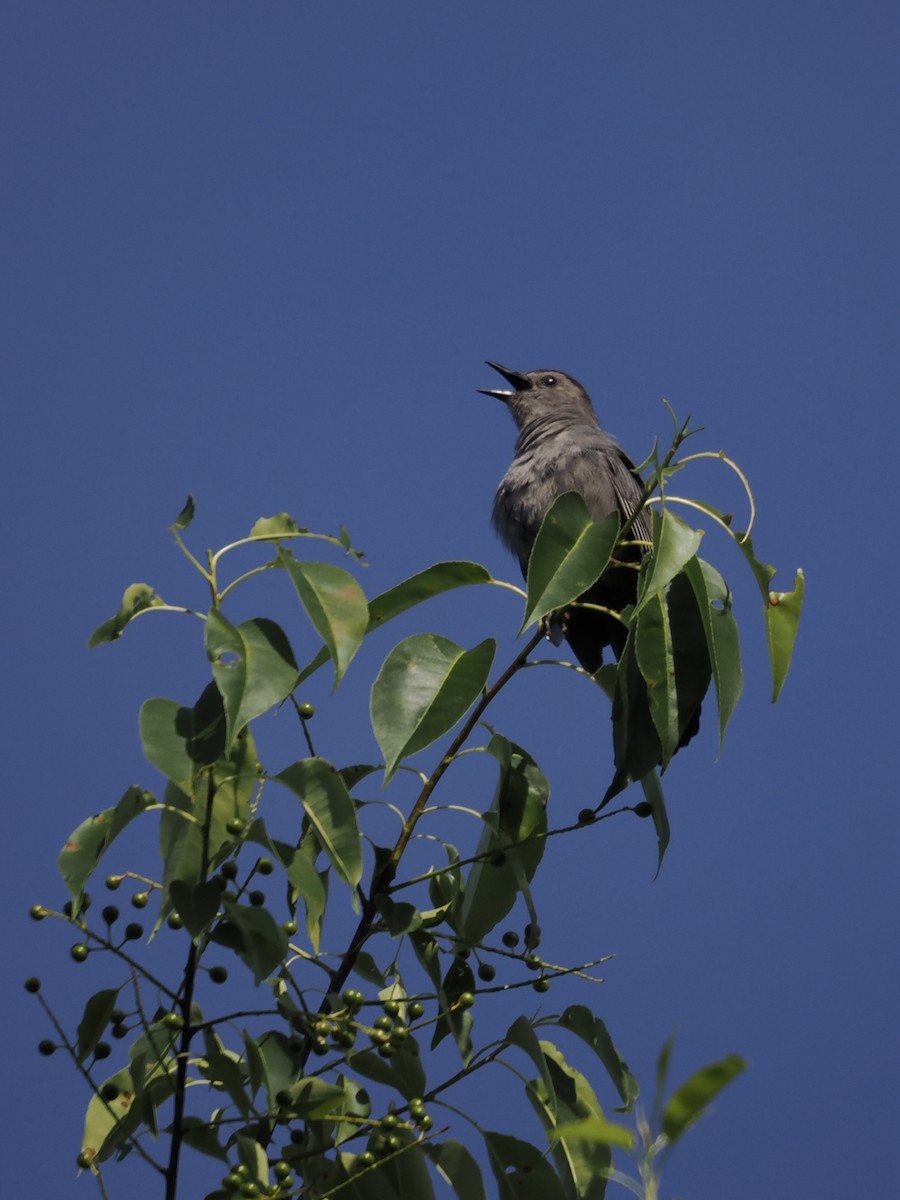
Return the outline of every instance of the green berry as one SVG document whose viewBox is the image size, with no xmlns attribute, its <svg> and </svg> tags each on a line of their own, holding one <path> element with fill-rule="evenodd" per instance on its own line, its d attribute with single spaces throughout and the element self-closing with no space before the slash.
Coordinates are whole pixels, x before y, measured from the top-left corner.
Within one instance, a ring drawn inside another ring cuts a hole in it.
<svg viewBox="0 0 900 1200">
<path fill-rule="evenodd" d="M 413 1001 L 407 1006 L 408 1015 L 414 1019 L 420 1019 L 424 1014 L 425 1010 L 424 1005 L 417 1001 Z"/>
<path fill-rule="evenodd" d="M 294 935 L 297 933 L 298 927 L 296 920 L 288 920 L 282 924 L 282 929 L 289 937 Z"/>
<path fill-rule="evenodd" d="M 505 946 L 510 949 L 513 949 L 519 944 L 519 934 L 512 930 L 507 930 L 502 936 L 502 941 Z"/>
<path fill-rule="evenodd" d="M 220 874 L 227 880 L 234 880 L 238 874 L 238 864 L 233 860 L 228 860 L 220 867 Z"/>
<path fill-rule="evenodd" d="M 223 966 L 215 966 L 209 969 L 210 980 L 214 983 L 219 984 L 226 982 L 228 975 L 227 969 Z"/>
<path fill-rule="evenodd" d="M 475 1001 L 475 997 L 473 993 L 469 991 L 464 991 L 459 995 L 457 1003 L 460 1008 L 466 1009 L 471 1008 Z"/>
<path fill-rule="evenodd" d="M 43 920 L 48 914 L 48 910 L 43 906 L 39 904 L 33 904 L 29 910 L 29 916 L 36 921 Z"/>
<path fill-rule="evenodd" d="M 371 1167 L 375 1164 L 376 1160 L 375 1154 L 367 1150 L 358 1155 L 355 1160 L 354 1166 L 361 1170 Z"/>
<path fill-rule="evenodd" d="M 122 1024 L 126 1019 L 126 1014 L 123 1010 L 116 1008 L 110 1014 L 110 1022 L 113 1024 Z"/>
<path fill-rule="evenodd" d="M 76 1157 L 76 1164 L 79 1168 L 84 1169 L 90 1168 L 93 1159 L 93 1155 L 87 1151 L 83 1151 Z"/>
<path fill-rule="evenodd" d="M 257 864 L 257 870 L 259 874 L 266 876 L 271 875 L 274 870 L 274 864 L 270 858 L 261 858 Z"/>
<path fill-rule="evenodd" d="M 400 1004 L 397 1000 L 389 999 L 382 1002 L 382 1009 L 387 1016 L 394 1018 L 398 1016 L 400 1012 Z"/>
<path fill-rule="evenodd" d="M 416 1123 L 420 1129 L 426 1132 L 431 1129 L 434 1123 L 432 1118 L 429 1114 L 425 1113 L 422 1117 L 418 1119 Z"/>
<path fill-rule="evenodd" d="M 70 955 L 73 960 L 79 963 L 84 962 L 87 958 L 89 954 L 89 947 L 83 943 L 75 943 L 70 949 Z"/>
<path fill-rule="evenodd" d="M 292 1175 L 292 1169 L 289 1163 L 283 1160 L 280 1160 L 274 1164 L 273 1171 L 276 1178 L 282 1181 L 286 1180 Z"/>
<path fill-rule="evenodd" d="M 478 978 L 485 982 L 490 982 L 496 977 L 496 969 L 491 963 L 480 963 L 478 969 Z"/>
<path fill-rule="evenodd" d="M 542 976 L 531 985 L 535 991 L 539 993 L 544 993 L 550 990 L 550 979 L 545 976 Z"/>
<path fill-rule="evenodd" d="M 390 1016 L 383 1015 L 376 1018 L 373 1022 L 373 1027 L 378 1030 L 389 1031 L 393 1028 L 394 1023 Z"/>
<path fill-rule="evenodd" d="M 315 709 L 312 703 L 307 702 L 303 702 L 298 705 L 299 716 L 305 720 L 311 719 L 315 714 Z"/>
<path fill-rule="evenodd" d="M 132 906 L 137 909 L 142 909 L 146 907 L 149 901 L 149 893 L 145 891 L 141 891 L 134 894 L 131 899 Z"/>
<path fill-rule="evenodd" d="M 382 1117 L 380 1124 L 383 1130 L 392 1130 L 397 1128 L 399 1124 L 399 1119 L 395 1113 L 391 1112 Z"/>
<path fill-rule="evenodd" d="M 105 878 L 105 886 L 108 890 L 113 891 L 117 890 L 120 886 L 124 878 L 120 875 L 111 874 Z"/>
<path fill-rule="evenodd" d="M 170 929 L 177 930 L 183 928 L 184 922 L 180 915 L 176 912 L 171 912 L 167 918 L 167 924 Z"/>
<path fill-rule="evenodd" d="M 245 822 L 239 818 L 231 818 L 226 824 L 225 829 L 231 836 L 236 837 L 243 833 L 245 828 Z"/>
<path fill-rule="evenodd" d="M 260 890 L 254 890 L 249 893 L 248 898 L 251 905 L 259 907 L 265 904 L 266 897 L 264 892 Z"/>
<path fill-rule="evenodd" d="M 177 1031 L 183 1028 L 184 1021 L 180 1014 L 173 1012 L 167 1012 L 162 1018 L 162 1024 L 168 1029 Z"/>
</svg>

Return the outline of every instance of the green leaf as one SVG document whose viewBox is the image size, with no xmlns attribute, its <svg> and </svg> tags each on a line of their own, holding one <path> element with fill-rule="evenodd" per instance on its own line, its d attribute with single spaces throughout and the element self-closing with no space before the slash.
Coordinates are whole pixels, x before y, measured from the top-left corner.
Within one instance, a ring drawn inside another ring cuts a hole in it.
<svg viewBox="0 0 900 1200">
<path fill-rule="evenodd" d="M 238 932 L 240 940 L 237 949 L 238 954 L 253 974 L 257 985 L 273 973 L 283 960 L 288 948 L 288 939 L 284 931 L 265 908 L 238 904 L 223 895 L 222 902 L 229 921 Z"/>
<path fill-rule="evenodd" d="M 470 944 L 478 943 L 509 913 L 523 889 L 533 877 L 544 853 L 547 825 L 546 807 L 550 792 L 549 783 L 529 753 L 495 733 L 486 749 L 499 762 L 500 772 L 491 807 L 484 817 L 485 826 L 476 852 L 481 857 L 469 870 L 457 925 L 462 937 Z"/>
<path fill-rule="evenodd" d="M 438 998 L 441 1012 L 436 1025 L 431 1045 L 433 1050 L 449 1033 L 454 1037 L 464 1065 L 468 1065 L 473 1053 L 471 1034 L 474 1019 L 470 1010 L 454 1006 L 463 992 L 475 992 L 476 987 L 474 974 L 467 961 L 457 954 L 453 959 L 438 989 Z"/>
<path fill-rule="evenodd" d="M 657 1058 L 655 1090 L 652 1112 L 653 1119 L 655 1122 L 662 1107 L 674 1045 L 674 1035 L 670 1035 L 664 1043 Z"/>
<path fill-rule="evenodd" d="M 172 530 L 177 530 L 182 531 L 188 528 L 195 516 L 195 504 L 194 497 L 189 494 L 185 503 L 175 520 L 169 527 Z"/>
<path fill-rule="evenodd" d="M 322 562 L 300 562 L 283 550 L 279 552 L 279 561 L 288 571 L 300 600 L 316 630 L 323 640 L 334 665 L 335 687 L 339 684 L 367 631 L 369 617 L 365 595 L 354 577 L 341 567 Z"/>
<path fill-rule="evenodd" d="M 748 563 L 755 578 L 764 602 L 768 602 L 769 586 L 776 573 L 776 568 L 770 564 L 766 564 L 757 558 L 752 540 L 741 533 L 735 532 L 735 540 Z"/>
<path fill-rule="evenodd" d="M 545 1090 L 548 1110 L 555 1121 L 556 1113 L 556 1097 L 546 1058 L 543 1052 L 541 1042 L 538 1038 L 531 1023 L 524 1015 L 520 1015 L 509 1027 L 505 1035 L 505 1040 L 511 1045 L 517 1046 L 529 1057 L 541 1075 Z"/>
<path fill-rule="evenodd" d="M 658 876 L 666 850 L 670 841 L 670 829 L 662 786 L 658 771 L 654 769 L 640 780 L 646 801 L 650 804 L 652 818 L 657 836 L 658 846 L 658 862 L 656 875 Z"/>
<path fill-rule="evenodd" d="M 615 688 L 612 710 L 614 755 L 616 769 L 613 779 L 602 800 L 600 807 L 604 806 L 630 783 L 641 779 L 655 769 L 661 758 L 660 740 L 651 714 L 646 683 L 639 668 L 635 651 L 635 629 L 633 625 L 616 669 Z"/>
<path fill-rule="evenodd" d="M 721 575 L 709 564 L 695 557 L 686 565 L 685 574 L 694 592 L 703 624 L 716 692 L 719 724 L 719 741 L 721 746 L 727 724 L 734 711 L 743 687 L 743 679 L 738 628 L 731 609 L 731 595 Z"/>
<path fill-rule="evenodd" d="M 211 1126 L 209 1122 L 198 1117 L 187 1115 L 182 1118 L 181 1126 L 185 1143 L 194 1150 L 224 1162 L 229 1163 L 229 1156 L 219 1141 L 215 1127 Z"/>
<path fill-rule="evenodd" d="M 58 857 L 58 869 L 73 900 L 76 913 L 80 903 L 84 887 L 109 845 L 128 824 L 155 802 L 153 795 L 135 786 L 128 788 L 115 806 L 106 809 L 82 822 L 69 836 Z"/>
<path fill-rule="evenodd" d="M 302 1070 L 302 1056 L 292 1049 L 289 1038 L 278 1030 L 267 1030 L 254 1040 L 247 1032 L 243 1031 L 244 1045 L 253 1044 L 258 1055 L 258 1063 L 262 1069 L 263 1085 L 265 1089 L 270 1113 L 276 1112 L 278 1108 L 277 1095 L 282 1091 L 289 1090 L 297 1081 Z"/>
<path fill-rule="evenodd" d="M 224 1047 L 223 1043 L 208 1029 L 204 1034 L 205 1050 L 203 1057 L 197 1060 L 197 1067 L 202 1077 L 214 1085 L 217 1091 L 224 1091 L 244 1118 L 248 1118 L 253 1110 L 252 1099 L 247 1090 L 248 1077 L 238 1055 Z"/>
<path fill-rule="evenodd" d="M 315 851 L 308 842 L 296 849 L 286 867 L 287 877 L 292 889 L 291 903 L 295 904 L 298 897 L 303 899 L 306 915 L 306 929 L 315 953 L 319 954 L 322 921 L 327 903 L 327 889 L 314 863 Z"/>
<path fill-rule="evenodd" d="M 353 1052 L 351 1061 L 353 1070 L 368 1079 L 396 1090 L 407 1100 L 422 1096 L 427 1089 L 427 1082 L 421 1059 L 411 1041 L 407 1040 L 396 1047 L 393 1056 L 387 1060 L 380 1057 L 376 1052 L 369 1050 Z"/>
<path fill-rule="evenodd" d="M 610 1121 L 600 1114 L 593 1113 L 587 1116 L 574 1121 L 561 1123 L 548 1135 L 552 1141 L 562 1141 L 571 1146 L 574 1143 L 599 1144 L 607 1146 L 615 1146 L 630 1150 L 634 1147 L 634 1133 L 626 1127 Z M 578 1192 L 579 1197 L 588 1193 Z"/>
<path fill-rule="evenodd" d="M 688 1128 L 704 1114 L 712 1100 L 729 1082 L 746 1069 L 746 1062 L 737 1055 L 731 1055 L 700 1069 L 675 1091 L 664 1107 L 661 1118 L 662 1130 L 670 1144 L 674 1144 Z"/>
<path fill-rule="evenodd" d="M 150 585 L 143 583 L 134 583 L 125 590 L 119 610 L 114 616 L 101 624 L 92 634 L 88 643 L 89 649 L 118 639 L 129 622 L 140 613 L 150 608 L 162 606 L 165 602 Z"/>
<path fill-rule="evenodd" d="M 497 1194 L 500 1200 L 567 1200 L 566 1193 L 560 1180 L 543 1154 L 531 1144 L 506 1134 L 486 1130 L 482 1130 L 491 1168 L 497 1183 Z"/>
<path fill-rule="evenodd" d="M 83 1152 L 102 1162 L 113 1150 L 108 1145 L 116 1131 L 120 1130 L 123 1134 L 134 1129 L 137 1123 L 130 1115 L 134 1100 L 134 1088 L 130 1072 L 123 1068 L 105 1079 L 99 1086 L 98 1092 L 93 1095 L 87 1107 L 81 1147 Z M 99 1092 L 109 1087 L 117 1091 L 116 1099 L 109 1103 L 103 1100 Z"/>
<path fill-rule="evenodd" d="M 180 879 L 173 879 L 169 885 L 171 905 L 181 918 L 192 937 L 198 937 L 214 919 L 219 910 L 222 893 L 219 885 L 210 879 L 191 884 Z"/>
<path fill-rule="evenodd" d="M 92 1054 L 108 1025 L 111 1014 L 116 1006 L 120 989 L 105 989 L 94 994 L 87 1000 L 77 1031 L 76 1056 L 78 1061 L 82 1062 Z"/>
<path fill-rule="evenodd" d="M 696 553 L 703 536 L 703 531 L 694 530 L 667 508 L 661 512 L 653 511 L 653 549 L 644 561 L 639 580 L 639 597 L 636 609 L 637 613 L 655 597 L 664 592 L 672 580 Z"/>
<path fill-rule="evenodd" d="M 316 1077 L 309 1077 L 297 1081 L 287 1089 L 290 1094 L 290 1109 L 297 1115 L 309 1120 L 321 1120 L 342 1109 L 345 1097 L 343 1088 Z"/>
<path fill-rule="evenodd" d="M 374 733 L 385 758 L 385 783 L 391 778 L 401 760 L 425 748 L 454 726 L 482 693 L 495 652 L 495 642 L 490 638 L 467 652 L 446 638 L 431 634 L 418 634 L 404 640 L 389 653 L 372 687 L 370 709 Z"/>
<path fill-rule="evenodd" d="M 139 719 L 140 733 L 145 757 L 188 796 L 193 792 L 193 780 L 197 767 L 212 764 L 225 753 L 226 723 L 222 698 L 215 684 L 210 682 L 192 709 L 167 699 L 153 697 L 142 705 Z"/>
<path fill-rule="evenodd" d="M 571 1005 L 554 1022 L 577 1036 L 591 1048 L 607 1071 L 622 1101 L 624 1107 L 619 1111 L 630 1112 L 639 1094 L 638 1083 L 616 1048 L 604 1022 L 583 1005 Z"/>
<path fill-rule="evenodd" d="M 773 678 L 772 702 L 776 702 L 787 677 L 804 599 L 805 581 L 803 570 L 797 569 L 794 590 L 786 593 L 770 591 L 766 608 L 766 623 L 768 647 Z"/>
<path fill-rule="evenodd" d="M 422 1142 L 422 1150 L 429 1157 L 438 1173 L 453 1189 L 459 1200 L 486 1200 L 486 1195 L 480 1170 L 475 1159 L 462 1143 L 451 1139 L 442 1143 Z"/>
<path fill-rule="evenodd" d="M 575 492 L 566 492 L 556 499 L 544 518 L 533 545 L 527 570 L 528 594 L 525 617 L 520 633 L 541 617 L 557 610 L 583 594 L 602 574 L 615 547 L 619 529 L 619 516 L 614 512 L 597 524 L 592 520 L 582 496 Z"/>
<path fill-rule="evenodd" d="M 477 584 L 486 584 L 495 582 L 489 572 L 480 564 L 463 561 L 448 561 L 435 564 L 418 573 L 372 599 L 369 605 L 369 631 L 382 626 L 388 621 L 428 599 L 456 588 Z"/>
<path fill-rule="evenodd" d="M 657 592 L 639 611 L 635 625 L 635 654 L 640 671 L 646 684 L 649 709 L 661 747 L 662 765 L 667 765 L 676 748 L 679 736 L 677 695 L 672 634 L 665 594 Z"/>
<path fill-rule="evenodd" d="M 299 526 L 293 518 L 287 513 L 282 513 L 275 516 L 258 519 L 251 529 L 248 536 L 270 540 L 275 540 L 286 535 L 292 535 L 309 531 Z"/>
<path fill-rule="evenodd" d="M 217 608 L 209 611 L 205 627 L 206 651 L 212 665 L 213 674 L 224 703 L 227 730 L 226 749 L 230 748 L 236 734 L 251 721 L 282 702 L 296 686 L 298 672 L 293 653 L 286 636 L 278 625 L 264 618 L 249 620 L 235 628 Z"/>
<path fill-rule="evenodd" d="M 254 741 L 248 728 L 236 737 L 230 756 L 219 761 L 199 779 L 197 796 L 190 797 L 170 782 L 165 794 L 166 806 L 161 816 L 159 831 L 159 846 L 163 865 L 163 900 L 157 925 L 161 924 L 170 909 L 171 886 L 176 879 L 194 885 L 204 876 L 204 864 L 214 866 L 232 852 L 236 840 L 226 827 L 233 818 L 246 821 L 258 777 L 258 764 Z M 211 811 L 207 817 L 207 807 L 211 803 Z M 213 692 L 219 696 L 213 683 Z"/>
<path fill-rule="evenodd" d="M 298 796 L 322 846 L 335 869 L 351 888 L 356 888 L 362 876 L 362 848 L 356 813 L 356 806 L 340 775 L 333 765 L 320 758 L 307 758 L 293 764 L 274 777 Z"/>
<path fill-rule="evenodd" d="M 578 1131 L 578 1125 L 586 1120 L 604 1121 L 601 1107 L 589 1083 L 581 1073 L 569 1066 L 561 1052 L 549 1042 L 541 1041 L 540 1047 L 545 1063 L 545 1071 L 540 1078 L 526 1084 L 526 1096 L 540 1119 L 552 1148 L 551 1152 L 559 1175 L 563 1181 L 571 1181 L 571 1192 L 585 1200 L 603 1200 L 611 1159 L 608 1143 L 596 1138 L 586 1138 Z M 560 1137 L 560 1126 L 565 1131 Z"/>
</svg>

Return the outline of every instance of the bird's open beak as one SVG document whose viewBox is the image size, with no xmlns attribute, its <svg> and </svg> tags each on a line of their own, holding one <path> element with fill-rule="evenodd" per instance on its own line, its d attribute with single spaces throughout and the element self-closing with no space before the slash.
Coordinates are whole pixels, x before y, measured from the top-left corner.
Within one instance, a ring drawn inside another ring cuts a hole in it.
<svg viewBox="0 0 900 1200">
<path fill-rule="evenodd" d="M 493 389 L 476 389 L 481 393 L 506 401 L 519 392 L 529 390 L 533 384 L 523 375 L 504 367 L 497 363 L 487 360 L 487 365 L 503 376 L 512 386 L 512 390 Z"/>
</svg>

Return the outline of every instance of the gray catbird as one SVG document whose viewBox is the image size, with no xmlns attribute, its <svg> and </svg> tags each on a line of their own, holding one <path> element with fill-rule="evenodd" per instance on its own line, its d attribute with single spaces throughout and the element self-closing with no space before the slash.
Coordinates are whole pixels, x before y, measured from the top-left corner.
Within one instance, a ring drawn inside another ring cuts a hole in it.
<svg viewBox="0 0 900 1200">
<path fill-rule="evenodd" d="M 493 525 L 526 573 L 531 548 L 543 519 L 554 500 L 563 492 L 574 491 L 582 495 L 592 518 L 597 522 L 617 510 L 624 521 L 636 511 L 643 497 L 643 487 L 632 462 L 610 435 L 601 429 L 589 396 L 577 381 L 556 369 L 520 373 L 488 361 L 512 386 L 512 390 L 478 389 L 484 394 L 498 398 L 507 405 L 519 430 L 512 464 L 500 484 L 493 504 Z M 590 609 L 574 607 L 563 616 L 563 632 L 581 666 L 592 675 L 602 664 L 604 647 L 611 646 L 617 658 L 622 654 L 628 629 L 615 618 Z M 636 600 L 637 572 L 632 566 L 611 566 L 580 599 L 619 611 Z M 634 522 L 627 540 L 638 544 L 616 549 L 619 561 L 639 561 L 651 536 L 648 511 L 642 508 Z"/>
</svg>

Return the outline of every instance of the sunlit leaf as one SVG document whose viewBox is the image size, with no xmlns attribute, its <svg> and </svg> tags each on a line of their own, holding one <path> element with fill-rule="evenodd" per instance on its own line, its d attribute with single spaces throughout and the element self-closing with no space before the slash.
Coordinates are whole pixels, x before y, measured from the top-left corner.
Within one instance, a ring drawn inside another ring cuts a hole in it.
<svg viewBox="0 0 900 1200">
<path fill-rule="evenodd" d="M 155 802 L 152 795 L 135 786 L 128 788 L 116 805 L 106 809 L 82 822 L 68 837 L 58 857 L 58 869 L 73 900 L 77 912 L 85 884 L 110 844 L 127 825 Z"/>
<path fill-rule="evenodd" d="M 321 758 L 307 758 L 294 763 L 274 777 L 298 796 L 324 850 L 335 869 L 351 888 L 355 888 L 362 877 L 362 847 L 356 812 L 356 806 L 339 773 L 332 764 Z"/>
<path fill-rule="evenodd" d="M 789 593 L 770 591 L 766 608 L 767 637 L 773 678 L 772 702 L 777 700 L 786 679 L 790 664 L 804 598 L 805 580 L 803 571 L 798 569 L 795 579 L 795 589 Z"/>
<path fill-rule="evenodd" d="M 185 503 L 178 515 L 169 528 L 173 530 L 177 530 L 182 531 L 188 528 L 194 518 L 195 512 L 195 504 L 194 497 L 189 494 Z"/>
<path fill-rule="evenodd" d="M 308 532 L 298 524 L 287 512 L 270 517 L 258 519 L 250 530 L 249 536 L 263 539 L 276 540 L 282 536 Z"/>
<path fill-rule="evenodd" d="M 264 618 L 249 620 L 236 627 L 230 624 L 218 608 L 209 612 L 205 627 L 206 648 L 215 680 L 224 702 L 227 727 L 226 749 L 230 747 L 235 735 L 251 721 L 282 702 L 295 687 L 298 673 L 293 653 L 285 634 L 277 624 Z"/>
<path fill-rule="evenodd" d="M 743 687 L 743 679 L 738 628 L 731 609 L 731 596 L 723 577 L 709 564 L 694 557 L 686 566 L 685 575 L 694 590 L 704 628 L 717 699 L 719 731 L 719 741 L 721 746 L 727 724 L 736 706 Z"/>
<path fill-rule="evenodd" d="M 639 596 L 636 612 L 665 590 L 673 579 L 696 553 L 703 536 L 703 531 L 694 530 L 670 510 L 666 509 L 661 512 L 653 511 L 653 549 L 645 560 L 639 581 Z"/>
<path fill-rule="evenodd" d="M 404 640 L 389 653 L 372 687 L 370 709 L 374 733 L 385 758 L 385 781 L 389 780 L 401 760 L 425 748 L 455 725 L 480 695 L 486 683 L 495 650 L 495 642 L 489 638 L 468 652 L 446 638 L 431 634 L 418 634 Z"/>
<path fill-rule="evenodd" d="M 379 627 L 409 609 L 435 596 L 460 587 L 493 582 L 493 578 L 487 570 L 478 563 L 462 561 L 439 562 L 431 566 L 375 597 L 369 603 L 369 631 Z"/>
<path fill-rule="evenodd" d="M 663 1108 L 661 1119 L 662 1129 L 670 1144 L 674 1144 L 688 1128 L 704 1114 L 712 1100 L 726 1085 L 746 1068 L 746 1062 L 737 1055 L 730 1055 L 721 1060 L 707 1065 L 696 1072 L 674 1092 Z"/>
<path fill-rule="evenodd" d="M 619 516 L 615 512 L 597 524 L 592 520 L 582 496 L 575 492 L 567 492 L 557 498 L 545 516 L 532 548 L 528 568 L 528 596 L 522 630 L 541 617 L 554 611 L 582 595 L 602 574 L 614 549 L 619 528 Z"/>
<path fill-rule="evenodd" d="M 547 827 L 546 807 L 550 791 L 549 783 L 529 753 L 495 733 L 486 749 L 499 762 L 500 772 L 491 807 L 484 815 L 485 826 L 476 851 L 479 858 L 469 869 L 458 919 L 458 928 L 465 940 L 472 944 L 480 942 L 511 910 L 522 890 L 533 877 L 544 852 Z"/>
<path fill-rule="evenodd" d="M 542 1152 L 529 1143 L 507 1134 L 481 1129 L 490 1163 L 497 1185 L 499 1200 L 567 1200 L 566 1192 L 559 1178 Z"/>
<path fill-rule="evenodd" d="M 103 989 L 90 997 L 85 1005 L 82 1017 L 77 1029 L 76 1056 L 80 1063 L 91 1055 L 109 1024 L 110 1016 L 117 1004 L 120 989 Z"/>
<path fill-rule="evenodd" d="M 321 562 L 301 562 L 281 550 L 279 560 L 289 573 L 300 600 L 317 632 L 321 637 L 334 664 L 335 686 L 339 683 L 362 642 L 368 627 L 368 608 L 365 595 L 354 577 L 341 567 Z"/>
<path fill-rule="evenodd" d="M 607 1071 L 622 1101 L 624 1107 L 619 1111 L 630 1111 L 639 1095 L 638 1083 L 616 1048 L 604 1022 L 583 1005 L 571 1005 L 554 1022 L 561 1027 L 576 1035 L 590 1047 Z"/>
<path fill-rule="evenodd" d="M 451 1138 L 441 1143 L 423 1142 L 422 1148 L 441 1177 L 453 1188 L 458 1200 L 487 1200 L 480 1169 L 475 1159 L 463 1144 Z"/>
<path fill-rule="evenodd" d="M 163 606 L 165 602 L 150 585 L 143 583 L 134 583 L 125 590 L 119 610 L 114 616 L 101 624 L 92 634 L 88 643 L 89 649 L 113 641 L 120 637 L 128 623 L 141 612 L 153 607 Z"/>
</svg>

